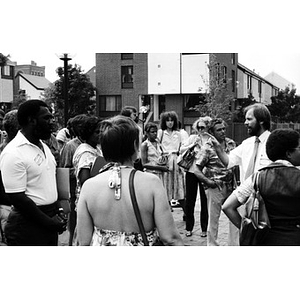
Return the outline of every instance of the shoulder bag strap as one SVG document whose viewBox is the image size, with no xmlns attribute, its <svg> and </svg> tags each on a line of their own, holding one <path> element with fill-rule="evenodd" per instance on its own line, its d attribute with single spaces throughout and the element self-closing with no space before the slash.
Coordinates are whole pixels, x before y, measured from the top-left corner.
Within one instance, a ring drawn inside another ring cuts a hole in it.
<svg viewBox="0 0 300 300">
<path fill-rule="evenodd" d="M 162 134 L 160 139 L 158 143 L 160 149 L 163 154 L 165 152 L 162 145 L 162 142 L 164 134 L 164 130 L 162 130 Z"/>
<path fill-rule="evenodd" d="M 144 245 L 149 247 L 149 243 L 146 235 L 145 230 L 140 213 L 140 212 L 136 198 L 136 196 L 134 186 L 134 176 L 137 170 L 135 169 L 133 169 L 130 174 L 129 181 L 129 187 L 131 199 L 135 214 L 137 220 L 141 235 L 142 235 Z"/>
<path fill-rule="evenodd" d="M 162 130 L 162 135 L 160 141 L 160 145 L 162 142 L 164 134 L 164 130 Z"/>
</svg>

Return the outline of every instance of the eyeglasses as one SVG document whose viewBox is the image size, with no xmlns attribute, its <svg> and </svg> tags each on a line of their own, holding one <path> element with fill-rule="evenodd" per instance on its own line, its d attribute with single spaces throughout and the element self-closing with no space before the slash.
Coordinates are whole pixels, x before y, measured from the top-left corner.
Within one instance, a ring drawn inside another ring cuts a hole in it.
<svg viewBox="0 0 300 300">
<path fill-rule="evenodd" d="M 199 130 L 204 130 L 206 128 L 203 126 L 198 127 Z"/>
</svg>

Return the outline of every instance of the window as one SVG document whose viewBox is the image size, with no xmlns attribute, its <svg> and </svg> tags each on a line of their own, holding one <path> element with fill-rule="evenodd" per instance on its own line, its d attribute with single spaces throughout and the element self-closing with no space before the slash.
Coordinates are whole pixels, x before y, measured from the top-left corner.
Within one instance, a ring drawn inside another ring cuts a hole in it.
<svg viewBox="0 0 300 300">
<path fill-rule="evenodd" d="M 225 66 L 224 65 L 222 69 L 223 71 L 223 83 L 226 83 L 227 81 L 227 67 Z"/>
<path fill-rule="evenodd" d="M 159 109 L 158 114 L 160 117 L 161 113 L 162 113 L 166 111 L 166 99 L 165 95 L 159 95 L 158 98 L 158 103 Z"/>
<path fill-rule="evenodd" d="M 258 83 L 258 92 L 260 97 L 261 97 L 262 89 L 262 83 L 260 80 Z"/>
<path fill-rule="evenodd" d="M 121 100 L 121 96 L 120 95 L 117 95 L 113 96 L 101 96 L 99 97 L 100 103 L 100 111 L 111 111 L 116 112 L 121 110 L 122 106 Z"/>
<path fill-rule="evenodd" d="M 235 53 L 232 53 L 231 56 L 231 61 L 232 65 L 235 65 L 236 58 L 235 57 Z"/>
<path fill-rule="evenodd" d="M 186 95 L 184 99 L 185 103 L 184 110 L 187 111 L 195 111 L 198 106 L 204 104 L 205 100 L 205 95 L 201 94 L 200 95 L 196 94 L 198 95 Z"/>
<path fill-rule="evenodd" d="M 215 70 L 216 74 L 216 83 L 219 84 L 220 82 L 221 73 L 220 68 L 220 64 L 218 63 L 215 64 L 216 72 Z"/>
<path fill-rule="evenodd" d="M 252 87 L 252 77 L 249 75 L 247 75 L 247 88 L 251 93 Z"/>
<path fill-rule="evenodd" d="M 8 65 L 4 66 L 1 69 L 1 74 L 2 78 L 11 79 L 13 79 L 13 66 L 6 66 Z"/>
<path fill-rule="evenodd" d="M 121 53 L 121 59 L 124 60 L 132 60 L 133 58 L 133 53 Z"/>
<path fill-rule="evenodd" d="M 133 66 L 122 66 L 121 69 L 122 87 L 122 88 L 126 89 L 127 88 L 133 88 Z"/>
<path fill-rule="evenodd" d="M 231 82 L 232 80 L 232 92 L 235 92 L 236 85 L 235 70 L 232 70 L 232 77 L 231 75 L 232 79 Z"/>
</svg>

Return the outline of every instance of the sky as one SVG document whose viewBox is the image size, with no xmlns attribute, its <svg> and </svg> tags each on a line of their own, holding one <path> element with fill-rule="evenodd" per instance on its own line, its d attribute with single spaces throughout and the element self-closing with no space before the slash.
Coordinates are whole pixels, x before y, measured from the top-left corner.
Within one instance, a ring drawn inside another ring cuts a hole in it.
<svg viewBox="0 0 300 300">
<path fill-rule="evenodd" d="M 294 83 L 296 87 L 298 94 L 300 94 L 300 47 L 298 53 L 244 53 L 246 52 L 239 53 L 239 62 L 248 68 L 254 71 L 261 76 L 264 77 L 270 73 L 274 72 L 281 76 L 290 82 Z"/>
<path fill-rule="evenodd" d="M 46 66 L 46 78 L 53 82 L 57 78 L 55 70 L 64 63 L 57 57 L 63 53 L 69 53 L 72 58 L 71 62 L 79 64 L 86 73 L 95 65 L 95 53 L 129 52 L 150 53 L 185 53 L 202 51 L 206 53 L 218 52 L 223 53 L 239 53 L 239 62 L 258 73 L 263 77 L 273 71 L 295 84 L 300 92 L 300 42 L 300 37 L 297 31 L 298 25 L 298 19 L 297 10 L 289 10 L 289 14 L 282 14 L 283 6 L 276 3 L 272 3 L 272 12 L 266 13 L 265 8 L 269 8 L 268 4 L 253 0 L 247 10 L 232 12 L 230 6 L 239 8 L 239 1 L 231 0 L 201 4 L 201 14 L 197 9 L 198 2 L 194 0 L 189 0 L 189 6 L 184 6 L 178 1 L 172 1 L 172 14 L 170 14 L 170 6 L 168 1 L 151 0 L 151 5 L 141 6 L 137 0 L 122 1 L 118 0 L 108 1 L 104 4 L 95 0 L 86 0 L 83 5 L 80 1 L 36 0 L 11 0 L 8 5 L 9 13 L 1 14 L 1 24 L 7 24 L 0 32 L 0 52 L 4 54 L 10 54 L 12 60 L 20 64 L 28 64 L 33 60 L 40 66 Z M 286 7 L 292 7 L 294 0 L 285 0 Z M 214 10 L 213 15 L 202 13 Z M 280 22 L 275 21 L 278 15 Z M 217 3 L 220 10 L 215 9 Z"/>
</svg>

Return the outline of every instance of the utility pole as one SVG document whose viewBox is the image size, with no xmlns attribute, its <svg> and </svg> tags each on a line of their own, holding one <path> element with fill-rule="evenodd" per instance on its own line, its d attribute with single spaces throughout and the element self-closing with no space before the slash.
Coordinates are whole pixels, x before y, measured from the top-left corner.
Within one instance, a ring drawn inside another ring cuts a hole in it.
<svg viewBox="0 0 300 300">
<path fill-rule="evenodd" d="M 71 60 L 71 59 L 66 52 L 62 55 L 64 56 L 59 58 L 64 61 L 64 86 L 63 90 L 64 100 L 64 119 L 65 127 L 67 126 L 69 105 L 68 98 L 68 61 Z"/>
</svg>

